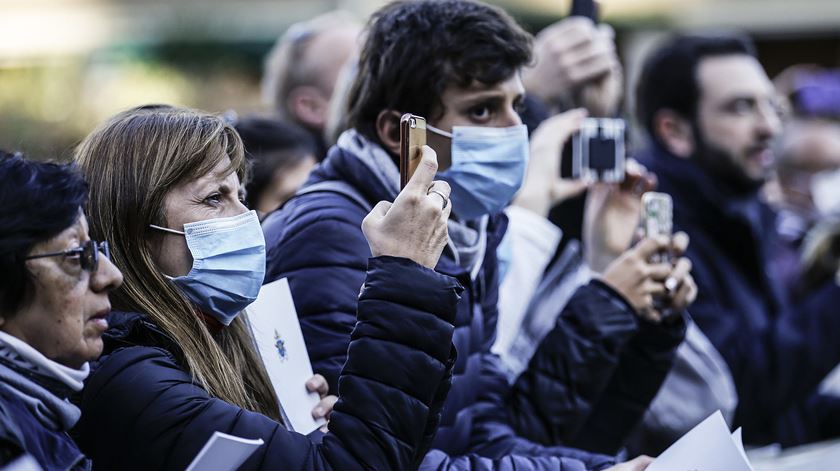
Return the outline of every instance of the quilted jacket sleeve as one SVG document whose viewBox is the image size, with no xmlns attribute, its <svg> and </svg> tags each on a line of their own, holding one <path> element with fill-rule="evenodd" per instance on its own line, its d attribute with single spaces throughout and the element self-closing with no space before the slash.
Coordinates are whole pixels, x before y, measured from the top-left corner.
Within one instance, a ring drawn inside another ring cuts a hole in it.
<svg viewBox="0 0 840 471">
<path fill-rule="evenodd" d="M 536 456 L 508 455 L 498 459 L 492 459 L 472 454 L 452 457 L 438 450 L 432 450 L 424 459 L 419 469 L 423 471 L 539 471 L 547 470 L 554 471 L 587 471 L 587 467 L 582 462 L 572 459 L 547 456 L 542 457 Z"/>
<path fill-rule="evenodd" d="M 677 353 L 677 349 L 685 337 L 686 325 L 685 318 L 681 315 L 672 322 L 658 325 L 642 321 L 639 325 L 639 331 L 629 340 L 620 357 L 618 365 L 612 377 L 600 397 L 594 405 L 591 413 L 574 438 L 567 443 L 571 446 L 607 454 L 615 454 L 625 445 L 631 433 L 641 421 L 672 367 Z"/>
<path fill-rule="evenodd" d="M 137 346 L 118 349 L 106 357 L 89 380 L 82 397 L 83 416 L 78 428 L 82 448 L 99 469 L 184 469 L 215 430 L 246 438 L 262 438 L 266 443 L 240 468 L 244 470 L 300 470 L 409 469 L 416 466 L 427 423 L 440 412 L 434 397 L 449 379 L 453 357 L 451 324 L 461 288 L 457 281 L 403 259 L 383 257 L 371 260 L 369 273 L 359 298 L 358 322 L 353 329 L 346 362 L 339 379 L 341 393 L 330 421 L 330 431 L 318 445 L 305 436 L 287 431 L 280 423 L 209 396 L 206 391 L 193 383 L 188 372 L 182 370 L 169 351 L 153 346 Z M 404 289 L 409 281 L 413 289 Z"/>
<path fill-rule="evenodd" d="M 623 298 L 602 282 L 594 280 L 577 290 L 557 319 L 554 327 L 543 340 L 531 360 L 529 366 L 514 383 L 509 404 L 512 424 L 520 435 L 530 440 L 548 445 L 568 443 L 581 428 L 615 372 L 626 344 L 637 333 L 639 322 L 632 309 Z M 627 424 L 613 424 L 619 428 Z M 502 399 L 490 398 L 491 402 Z"/>
</svg>

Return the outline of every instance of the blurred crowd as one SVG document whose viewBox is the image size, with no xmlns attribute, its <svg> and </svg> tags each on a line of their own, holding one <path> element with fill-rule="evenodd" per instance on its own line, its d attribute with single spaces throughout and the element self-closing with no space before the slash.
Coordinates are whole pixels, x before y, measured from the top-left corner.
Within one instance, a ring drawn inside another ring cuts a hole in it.
<svg viewBox="0 0 840 471">
<path fill-rule="evenodd" d="M 833 309 L 840 300 L 840 72 L 797 63 L 775 78 L 767 77 L 749 37 L 732 33 L 673 33 L 645 57 L 631 109 L 625 106 L 625 78 L 611 27 L 580 11 L 532 35 L 500 8 L 471 0 L 416 0 L 391 2 L 366 19 L 335 11 L 294 25 L 280 37 L 266 59 L 262 92 L 271 113 L 244 117 L 152 103 L 124 111 L 103 122 L 78 145 L 70 164 L 28 160 L 25 148 L 0 154 L 0 467 L 29 462 L 44 470 L 185 469 L 215 431 L 266 442 L 239 469 L 522 470 L 644 470 L 668 446 L 716 410 L 743 433 L 745 445 L 788 447 L 840 437 L 840 387 L 831 374 L 840 361 L 840 318 Z M 247 310 L 265 284 L 287 277 L 315 375 L 304 386 L 322 398 L 311 414 L 328 425 L 306 436 L 293 431 L 253 342 Z M 618 181 L 563 176 L 574 142 L 591 118 L 623 118 L 646 138 L 629 146 Z M 426 118 L 428 134 L 415 172 L 401 185 L 401 117 L 408 113 Z M 643 230 L 646 194 L 670 195 L 673 231 L 659 234 Z"/>
</svg>

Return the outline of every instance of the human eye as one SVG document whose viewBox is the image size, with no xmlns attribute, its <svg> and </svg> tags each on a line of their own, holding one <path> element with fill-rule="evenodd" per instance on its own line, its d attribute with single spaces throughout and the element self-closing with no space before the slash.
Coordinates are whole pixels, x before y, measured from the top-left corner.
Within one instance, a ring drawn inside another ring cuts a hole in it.
<svg viewBox="0 0 840 471">
<path fill-rule="evenodd" d="M 521 115 L 526 111 L 526 107 L 525 102 L 523 98 L 521 98 L 516 100 L 513 104 L 514 109 L 517 114 Z"/>
<path fill-rule="evenodd" d="M 472 107 L 469 110 L 469 116 L 472 121 L 480 123 L 484 123 L 490 121 L 495 111 L 495 107 L 491 104 L 487 103 L 483 103 Z"/>
<path fill-rule="evenodd" d="M 202 202 L 208 205 L 213 206 L 218 206 L 222 201 L 222 194 L 218 192 L 214 192 L 204 198 Z"/>
<path fill-rule="evenodd" d="M 81 247 L 71 249 L 64 251 L 64 260 L 68 262 L 73 268 L 81 267 L 81 262 L 82 254 L 84 249 Z"/>
<path fill-rule="evenodd" d="M 738 115 L 747 115 L 753 113 L 755 109 L 756 105 L 755 101 L 751 99 L 745 98 L 741 98 L 735 100 L 731 102 L 730 106 L 728 107 L 731 112 Z"/>
</svg>

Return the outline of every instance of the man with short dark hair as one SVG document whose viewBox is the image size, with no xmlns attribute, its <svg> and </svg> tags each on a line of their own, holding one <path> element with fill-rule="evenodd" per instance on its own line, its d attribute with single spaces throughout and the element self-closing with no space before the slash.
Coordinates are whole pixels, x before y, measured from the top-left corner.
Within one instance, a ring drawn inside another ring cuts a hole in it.
<svg viewBox="0 0 840 471">
<path fill-rule="evenodd" d="M 424 431 L 433 450 L 425 456 L 424 469 L 603 469 L 612 465 L 615 459 L 562 446 L 584 428 L 603 391 L 618 377 L 621 391 L 633 390 L 616 413 L 601 423 L 604 434 L 621 437 L 634 426 L 665 374 L 685 328 L 680 317 L 665 326 L 650 307 L 652 294 L 663 292 L 666 277 L 681 279 L 673 302 L 679 312 L 692 295 L 693 285 L 685 265 L 651 264 L 648 255 L 675 242 L 648 239 L 624 254 L 597 279 L 577 290 L 536 353 L 529 369 L 518 378 L 508 379 L 496 355 L 491 354 L 498 309 L 499 268 L 495 252 L 507 226 L 502 211 L 522 184 L 529 150 L 528 137 L 517 111 L 524 91 L 519 71 L 531 61 L 531 37 L 500 9 L 464 0 L 393 2 L 375 13 L 368 29 L 355 83 L 350 96 L 350 128 L 297 196 L 264 222 L 268 254 L 266 281 L 288 276 L 314 369 L 326 377 L 333 388 L 347 353 L 363 271 L 369 252 L 359 225 L 376 201 L 393 200 L 399 191 L 400 117 L 407 112 L 427 117 L 428 143 L 437 152 L 439 177 L 451 187 L 453 217 L 448 222 L 449 244 L 436 270 L 455 276 L 467 290 L 458 307 L 454 342 L 458 355 L 451 391 L 440 391 L 439 399 L 445 402 L 443 416 Z M 654 339 L 660 350 L 645 357 L 646 371 L 618 373 L 624 348 L 632 340 Z M 644 469 L 647 457 L 620 465 L 616 469 Z"/>
<path fill-rule="evenodd" d="M 774 89 L 748 40 L 734 36 L 678 36 L 669 40 L 646 60 L 640 79 L 637 97 L 637 116 L 651 138 L 650 149 L 643 161 L 658 177 L 661 189 L 674 197 L 674 226 L 687 232 L 693 241 L 689 253 L 700 293 L 691 310 L 692 317 L 724 358 L 730 370 L 740 400 L 734 416 L 735 426 L 743 426 L 745 440 L 753 444 L 779 442 L 785 446 L 822 438 L 818 416 L 814 415 L 812 397 L 820 380 L 840 361 L 840 345 L 836 341 L 840 320 L 827 302 L 794 307 L 782 289 L 777 275 L 769 270 L 774 235 L 773 212 L 758 196 L 775 163 L 771 145 L 781 128 Z M 840 288 L 833 286 L 824 295 L 840 302 Z"/>
</svg>

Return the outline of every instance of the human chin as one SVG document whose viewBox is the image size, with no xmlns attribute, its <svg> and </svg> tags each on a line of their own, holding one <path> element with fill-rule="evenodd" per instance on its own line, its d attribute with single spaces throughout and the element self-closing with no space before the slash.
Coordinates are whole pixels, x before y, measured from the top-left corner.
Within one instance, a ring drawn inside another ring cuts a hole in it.
<svg viewBox="0 0 840 471">
<path fill-rule="evenodd" d="M 97 359 L 102 353 L 104 346 L 102 338 L 103 331 L 98 328 L 89 324 L 85 326 L 81 340 L 76 351 L 72 355 L 68 356 L 68 366 L 75 368 L 79 368 L 85 363 Z"/>
<path fill-rule="evenodd" d="M 775 158 L 773 152 L 766 146 L 756 146 L 744 151 L 742 159 L 742 165 L 744 172 L 751 180 L 764 182 L 772 172 L 775 162 Z"/>
</svg>

